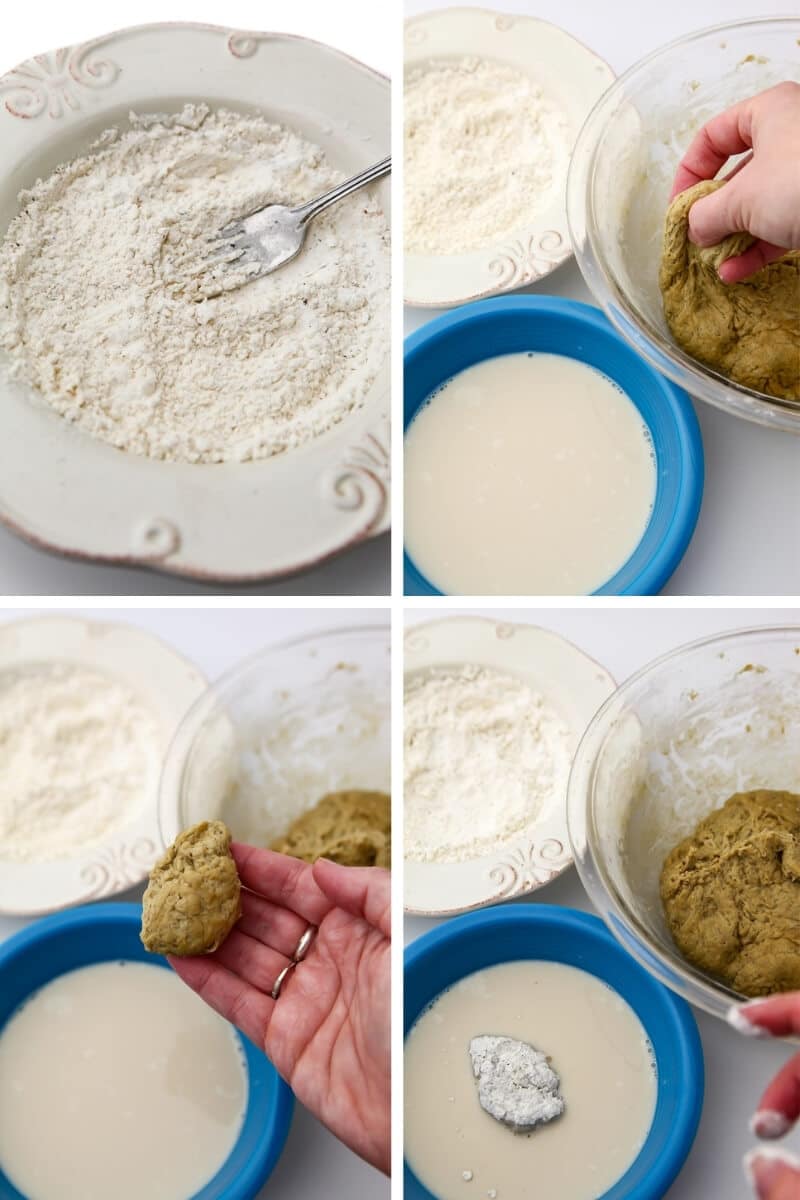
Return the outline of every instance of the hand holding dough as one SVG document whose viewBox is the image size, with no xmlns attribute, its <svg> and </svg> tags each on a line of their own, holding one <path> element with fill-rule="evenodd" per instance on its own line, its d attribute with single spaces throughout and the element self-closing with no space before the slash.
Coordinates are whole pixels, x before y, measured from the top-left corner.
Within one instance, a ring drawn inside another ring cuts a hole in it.
<svg viewBox="0 0 800 1200">
<path fill-rule="evenodd" d="M 670 198 L 702 180 L 715 180 L 731 158 L 750 152 L 725 174 L 726 187 L 708 195 L 692 206 L 689 222 L 691 240 L 702 248 L 716 245 L 734 232 L 747 231 L 755 239 L 743 253 L 724 261 L 719 272 L 726 283 L 738 282 L 754 274 L 766 264 L 782 258 L 788 249 L 800 249 L 800 82 L 786 80 L 759 93 L 749 96 L 713 117 L 697 133 L 681 158 Z"/>
<path fill-rule="evenodd" d="M 733 234 L 714 247 L 701 248 L 688 240 L 690 207 L 698 200 L 725 185 L 720 181 L 709 180 L 701 182 L 676 195 L 667 212 L 659 281 L 667 323 L 677 343 L 691 356 L 740 384 L 782 399 L 800 401 L 800 251 L 792 251 L 740 283 L 725 284 L 717 274 L 721 263 L 744 252 L 755 240 L 748 234 Z"/>
</svg>

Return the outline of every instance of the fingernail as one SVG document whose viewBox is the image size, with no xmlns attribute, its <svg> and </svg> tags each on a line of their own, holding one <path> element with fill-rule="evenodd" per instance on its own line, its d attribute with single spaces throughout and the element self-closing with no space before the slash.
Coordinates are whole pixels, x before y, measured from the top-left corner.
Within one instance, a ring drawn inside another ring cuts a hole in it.
<svg viewBox="0 0 800 1200">
<path fill-rule="evenodd" d="M 790 1119 L 783 1113 L 775 1110 L 759 1110 L 752 1117 L 749 1124 L 751 1132 L 760 1138 L 769 1139 L 777 1139 L 783 1137 L 791 1127 Z"/>
<path fill-rule="evenodd" d="M 732 1006 L 728 1011 L 726 1018 L 728 1023 L 738 1032 L 744 1036 L 758 1038 L 767 1038 L 772 1036 L 769 1030 L 752 1022 L 746 1014 L 751 1007 L 760 1002 L 760 1000 Z"/>
<path fill-rule="evenodd" d="M 747 1153 L 743 1160 L 744 1173 L 751 1187 L 755 1192 L 759 1200 L 767 1200 L 769 1190 L 786 1168 L 800 1170 L 800 1159 L 787 1152 L 773 1148 L 758 1148 Z"/>
</svg>

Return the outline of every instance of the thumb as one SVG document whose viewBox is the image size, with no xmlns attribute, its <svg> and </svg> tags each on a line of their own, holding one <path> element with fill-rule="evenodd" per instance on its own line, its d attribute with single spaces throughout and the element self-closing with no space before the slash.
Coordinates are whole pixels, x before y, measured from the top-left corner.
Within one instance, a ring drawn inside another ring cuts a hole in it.
<svg viewBox="0 0 800 1200">
<path fill-rule="evenodd" d="M 757 241 L 742 254 L 725 260 L 720 266 L 718 273 L 723 282 L 727 284 L 737 283 L 755 273 L 765 266 L 783 257 L 786 253 L 786 249 L 765 241 Z"/>
<path fill-rule="evenodd" d="M 743 182 L 747 176 L 747 170 L 744 170 L 728 183 L 698 200 L 691 206 L 688 216 L 688 232 L 689 240 L 700 247 L 708 247 L 717 245 L 727 236 L 734 233 L 747 231 L 743 216 Z"/>
<path fill-rule="evenodd" d="M 360 918 L 379 930 L 388 940 L 391 936 L 391 875 L 388 870 L 377 867 L 345 867 L 325 859 L 318 859 L 312 867 L 314 879 L 331 903 Z"/>
<path fill-rule="evenodd" d="M 800 1161 L 787 1153 L 776 1151 L 769 1153 L 763 1150 L 758 1150 L 745 1156 L 745 1171 L 754 1189 L 757 1200 L 800 1200 Z"/>
</svg>

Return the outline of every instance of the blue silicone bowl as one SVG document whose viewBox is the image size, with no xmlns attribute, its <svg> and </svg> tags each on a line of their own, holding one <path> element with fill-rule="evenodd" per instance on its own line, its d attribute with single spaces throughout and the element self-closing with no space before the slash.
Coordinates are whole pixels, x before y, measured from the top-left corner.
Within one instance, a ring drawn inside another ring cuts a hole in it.
<svg viewBox="0 0 800 1200">
<path fill-rule="evenodd" d="M 651 1040 L 657 1063 L 657 1102 L 653 1122 L 641 1152 L 623 1177 L 597 1200 L 660 1200 L 677 1176 L 692 1146 L 701 1114 L 704 1089 L 704 1066 L 700 1038 L 690 1007 L 651 976 L 611 937 L 600 918 L 567 908 L 544 904 L 492 908 L 458 917 L 419 938 L 407 948 L 405 956 L 404 1036 L 435 997 L 466 975 L 485 967 L 524 958 L 563 962 L 588 971 L 615 989 L 633 1007 Z M 405 1200 L 437 1200 L 405 1164 Z"/>
<path fill-rule="evenodd" d="M 703 493 L 704 459 L 699 426 L 688 394 L 662 376 L 622 340 L 600 310 L 580 302 L 547 296 L 513 296 L 475 302 L 436 318 L 406 338 L 404 357 L 404 429 L 433 391 L 457 373 L 485 359 L 509 353 L 536 351 L 560 354 L 589 363 L 615 381 L 637 406 L 652 436 L 657 466 L 657 487 L 653 511 L 645 533 L 630 559 L 594 594 L 605 595 L 653 595 L 664 587 L 685 553 L 697 523 Z M 407 554 L 404 558 L 405 595 L 442 595 L 424 576 Z"/>
<path fill-rule="evenodd" d="M 166 959 L 146 953 L 140 941 L 141 906 L 129 903 L 111 903 L 99 905 L 88 905 L 42 919 L 0 945 L 0 1029 L 23 1001 L 52 979 L 71 970 L 99 962 L 120 959 L 151 963 L 169 970 Z M 293 1094 L 260 1050 L 239 1034 L 246 1060 L 249 1089 L 244 1124 L 234 1149 L 219 1171 L 191 1200 L 252 1200 L 275 1167 L 289 1132 L 294 1103 Z M 28 1200 L 9 1181 L 0 1169 L 0 1200 Z"/>
</svg>

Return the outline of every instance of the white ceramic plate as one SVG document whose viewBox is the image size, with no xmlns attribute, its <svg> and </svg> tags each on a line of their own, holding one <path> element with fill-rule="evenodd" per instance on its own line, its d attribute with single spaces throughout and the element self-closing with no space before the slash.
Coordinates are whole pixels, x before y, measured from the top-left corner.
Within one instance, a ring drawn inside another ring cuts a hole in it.
<svg viewBox="0 0 800 1200">
<path fill-rule="evenodd" d="M 586 47 L 558 27 L 537 18 L 504 14 L 477 8 L 450 8 L 410 18 L 405 24 L 405 67 L 419 66 L 432 59 L 475 57 L 497 61 L 529 76 L 560 105 L 570 121 L 574 141 L 590 110 L 615 77 L 610 67 Z M 406 254 L 404 292 L 406 304 L 418 306 L 450 306 L 520 288 L 543 278 L 572 255 L 566 216 L 566 189 L 567 167 L 565 163 L 559 193 L 550 205 L 510 237 L 483 249 L 457 255 L 439 256 Z"/>
<path fill-rule="evenodd" d="M 34 663 L 69 662 L 106 672 L 129 685 L 153 713 L 160 730 L 160 748 L 163 757 L 175 731 L 188 708 L 206 690 L 206 680 L 196 668 L 155 637 L 135 627 L 59 616 L 43 617 L 0 624 L 0 672 Z M 104 842 L 87 847 L 81 855 L 40 863 L 21 863 L 0 858 L 0 912 L 18 915 L 38 915 L 71 905 L 114 895 L 142 881 L 163 849 L 158 820 L 158 779 L 154 780 L 153 792 L 139 818 Z"/>
<path fill-rule="evenodd" d="M 574 749 L 595 712 L 615 689 L 615 682 L 605 669 L 559 635 L 535 626 L 514 624 L 475 617 L 455 617 L 413 626 L 405 635 L 404 666 L 406 674 L 445 665 L 480 664 L 519 677 L 552 702 L 572 731 Z M 450 915 L 526 895 L 549 882 L 563 872 L 572 862 L 568 836 L 565 790 L 558 803 L 517 838 L 498 843 L 491 854 L 459 863 L 423 863 L 405 860 L 405 911 L 428 916 Z"/>
<path fill-rule="evenodd" d="M 174 464 L 127 454 L 76 429 L 19 384 L 0 383 L 0 519 L 32 542 L 73 556 L 154 567 L 175 574 L 228 583 L 279 577 L 310 566 L 389 526 L 389 357 L 361 409 L 306 446 L 265 461 L 239 464 Z M 17 193 L 62 162 L 83 153 L 101 131 L 126 118 L 129 111 L 178 111 L 188 100 L 246 110 L 255 108 L 313 139 L 338 168 L 351 174 L 386 155 L 390 140 L 389 80 L 345 55 L 313 41 L 280 34 L 246 33 L 206 25 L 166 24 L 130 28 L 83 45 L 36 57 L 0 78 L 0 237 L 18 210 Z M 389 184 L 384 180 L 378 192 L 385 213 L 389 213 Z"/>
</svg>

